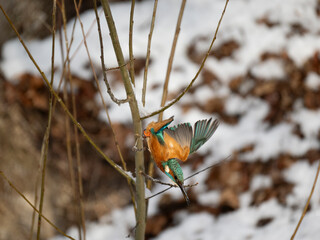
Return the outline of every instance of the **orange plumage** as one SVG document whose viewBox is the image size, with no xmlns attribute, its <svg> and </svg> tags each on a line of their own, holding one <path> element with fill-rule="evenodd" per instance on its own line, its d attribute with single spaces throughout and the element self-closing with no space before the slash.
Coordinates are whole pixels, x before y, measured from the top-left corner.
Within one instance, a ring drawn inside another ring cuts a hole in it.
<svg viewBox="0 0 320 240">
<path fill-rule="evenodd" d="M 189 155 L 199 149 L 213 134 L 218 126 L 218 120 L 211 122 L 212 119 L 197 121 L 193 130 L 189 123 L 180 124 L 170 128 L 167 126 L 173 121 L 173 117 L 170 118 L 159 122 L 151 122 L 144 131 L 144 135 L 147 139 L 148 148 L 152 155 L 155 162 L 160 170 L 166 174 L 169 178 L 178 184 L 184 195 L 188 204 L 189 200 L 183 187 L 184 178 L 182 170 L 177 160 L 186 161 Z"/>
</svg>

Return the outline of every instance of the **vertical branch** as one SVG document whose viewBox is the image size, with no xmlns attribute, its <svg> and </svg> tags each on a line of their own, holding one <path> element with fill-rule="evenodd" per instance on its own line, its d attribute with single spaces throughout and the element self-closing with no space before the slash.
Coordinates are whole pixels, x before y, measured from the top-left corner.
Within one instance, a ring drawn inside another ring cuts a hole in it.
<svg viewBox="0 0 320 240">
<path fill-rule="evenodd" d="M 79 223 L 81 224 L 83 232 L 83 239 L 86 240 L 86 235 L 85 216 L 83 198 L 83 192 L 82 175 L 81 160 L 79 139 L 77 126 L 73 125 L 75 137 L 76 153 L 76 160 L 77 178 L 78 187 L 77 185 L 78 190 L 78 194 L 79 198 L 78 201 L 80 212 L 80 216 Z M 72 97 L 72 102 L 73 114 L 75 118 L 76 119 L 77 119 L 77 115 L 76 106 L 75 96 L 73 90 L 72 81 L 70 81 L 70 85 Z M 79 235 L 80 237 L 81 240 L 81 231 Z M 68 79 L 71 80 L 73 79 Z"/>
<path fill-rule="evenodd" d="M 142 134 L 142 127 L 137 101 L 135 97 L 131 82 L 129 77 L 128 72 L 125 66 L 125 62 L 119 41 L 116 29 L 111 12 L 108 0 L 101 0 L 109 30 L 113 46 L 116 56 L 124 84 L 127 96 L 129 100 L 129 104 L 132 116 L 133 123 L 134 127 L 134 132 L 136 139 L 138 149 L 142 149 L 143 145 L 141 136 Z M 145 195 L 144 176 L 139 172 L 144 170 L 144 158 L 143 151 L 139 150 L 135 154 L 136 180 L 137 204 L 137 216 L 136 239 L 144 239 L 145 233 L 145 222 L 146 212 Z"/>
<path fill-rule="evenodd" d="M 177 42 L 180 31 L 181 24 L 184 11 L 186 2 L 186 0 L 182 0 L 180 9 L 177 22 L 176 27 L 175 33 L 171 49 L 170 56 L 168 62 L 167 70 L 166 75 L 165 82 L 163 87 L 163 91 L 161 103 L 162 108 L 165 104 L 167 98 L 168 88 L 169 81 L 172 68 L 173 60 L 175 52 Z M 153 176 L 154 168 L 154 162 L 150 161 L 148 168 L 148 174 L 149 176 Z M 151 189 L 152 183 L 151 179 L 147 179 L 147 185 L 148 189 Z M 163 117 L 163 112 L 160 112 L 159 116 L 158 121 L 161 121 Z"/>
<path fill-rule="evenodd" d="M 135 78 L 134 63 L 133 46 L 133 25 L 134 21 L 133 18 L 134 16 L 135 0 L 132 0 L 131 4 L 130 17 L 129 35 L 129 49 L 130 67 L 130 77 L 133 84 L 134 86 L 135 84 Z"/>
<path fill-rule="evenodd" d="M 79 227 L 79 232 L 80 240 L 82 239 L 81 235 L 83 235 L 83 239 L 86 240 L 86 233 L 85 216 L 83 198 L 82 174 L 82 172 L 80 154 L 80 147 L 79 143 L 78 130 L 76 126 L 74 125 L 75 142 L 76 152 L 76 159 L 77 179 L 77 183 L 78 185 L 76 189 L 78 196 L 79 218 L 79 223 L 82 227 L 82 234 L 81 231 L 81 227 Z M 77 114 L 75 98 L 73 90 L 72 78 L 70 68 L 70 63 L 69 61 L 68 67 L 69 79 L 71 92 L 72 102 L 73 115 L 76 120 L 77 118 Z M 80 23 L 82 27 L 82 25 L 79 14 L 79 9 L 81 5 L 82 1 L 83 0 L 80 0 L 78 6 L 74 0 L 74 6 Z M 85 44 L 86 46 L 86 42 L 84 42 Z"/>
<path fill-rule="evenodd" d="M 110 125 L 115 143 L 119 156 L 121 160 L 122 164 L 124 170 L 127 171 L 126 163 L 121 152 L 121 151 L 116 135 L 115 131 L 113 127 L 113 124 L 109 115 L 109 112 L 101 92 L 100 85 L 98 79 L 95 79 L 96 81 L 97 86 L 101 99 L 103 105 L 107 116 L 108 121 Z M 98 28 L 99 38 L 100 42 L 101 56 L 101 61 L 102 67 L 104 70 L 105 66 L 104 63 L 103 46 L 102 35 L 101 33 L 100 22 L 97 10 L 96 0 L 94 0 L 94 7 Z M 130 182 L 131 181 L 127 181 L 129 188 L 132 202 L 134 207 L 135 215 L 136 217 L 137 213 L 136 204 L 133 186 Z M 107 89 L 109 85 L 106 76 L 106 71 L 103 71 L 104 80 L 107 85 Z M 110 93 L 108 93 L 113 95 L 110 88 Z"/>
<path fill-rule="evenodd" d="M 151 22 L 150 31 L 148 36 L 148 40 L 147 51 L 145 67 L 144 72 L 144 76 L 142 94 L 142 101 L 144 107 L 145 105 L 146 92 L 147 82 L 147 76 L 149 63 L 150 59 L 150 55 L 151 43 L 154 27 L 158 2 L 158 0 L 155 0 L 153 10 L 152 20 Z"/>
<path fill-rule="evenodd" d="M 40 160 L 37 176 L 35 185 L 34 194 L 34 204 L 32 205 L 36 206 L 38 201 L 38 191 L 40 176 L 40 168 L 41 158 Z M 30 231 L 29 239 L 32 240 L 33 238 L 33 234 L 35 222 L 36 214 L 37 213 L 34 209 L 32 216 Z"/>
<path fill-rule="evenodd" d="M 44 137 L 42 145 L 41 158 L 43 159 L 42 166 L 41 187 L 40 199 L 39 208 L 38 224 L 37 233 L 37 239 L 39 240 L 40 238 L 41 229 L 41 225 L 43 206 L 44 199 L 45 183 L 46 169 L 48 152 L 49 140 L 51 125 L 53 109 L 53 96 L 50 92 L 49 101 L 49 106 L 48 119 L 47 126 Z M 52 47 L 51 68 L 51 78 L 50 82 L 51 86 L 53 84 L 54 76 L 54 61 L 55 57 L 54 53 L 55 49 L 55 41 L 56 19 L 56 0 L 53 1 L 52 20 Z"/>
<path fill-rule="evenodd" d="M 163 87 L 163 93 L 161 101 L 161 107 L 163 107 L 164 106 L 167 99 L 168 87 L 169 81 L 173 63 L 174 56 L 178 38 L 180 31 L 182 19 L 185 7 L 186 1 L 187 0 L 182 0 L 179 14 L 177 23 L 173 42 L 168 63 L 167 69 L 164 86 Z M 162 120 L 163 116 L 163 110 L 159 115 L 159 121 Z"/>
<path fill-rule="evenodd" d="M 4 15 L 11 27 L 13 29 L 21 44 L 25 50 L 28 56 L 32 62 L 43 79 L 49 91 L 50 91 L 61 106 L 64 112 L 68 115 L 71 120 L 77 127 L 83 135 L 91 145 L 114 169 L 124 177 L 130 181 L 134 186 L 136 185 L 134 179 L 130 176 L 118 165 L 110 158 L 96 145 L 92 139 L 84 129 L 80 123 L 76 120 L 68 109 L 63 101 L 58 94 L 53 88 L 48 79 L 35 60 L 20 35 L 16 28 L 9 17 L 4 10 L 0 4 L 0 9 Z"/>
<path fill-rule="evenodd" d="M 79 238 L 81 240 L 82 236 L 81 225 L 85 234 L 85 228 L 84 223 L 79 215 L 84 216 L 82 205 L 77 201 L 81 201 L 79 190 L 76 185 L 76 176 L 74 167 L 74 163 L 72 153 L 71 133 L 70 120 L 66 114 L 65 118 L 66 140 L 67 156 L 69 168 L 69 172 L 71 184 L 71 187 L 73 191 L 73 203 L 72 207 L 74 212 L 74 214 L 77 220 L 77 226 Z M 63 95 L 67 105 L 69 100 L 67 92 L 68 80 L 69 78 L 69 82 L 72 96 L 73 99 L 71 99 L 74 119 L 76 119 L 74 104 L 73 105 L 74 98 L 72 86 L 72 79 L 70 69 L 70 59 L 69 57 L 70 53 L 70 49 L 66 27 L 67 23 L 65 8 L 65 1 L 63 0 L 61 8 L 63 23 L 64 39 L 65 43 L 65 47 L 67 51 L 65 60 L 66 64 L 63 69 L 64 76 L 65 81 Z M 63 57 L 63 49 L 61 46 L 62 55 Z M 62 39 L 60 37 L 61 43 L 62 47 Z M 79 211 L 77 210 L 79 206 Z M 77 8 L 77 6 L 74 7 Z"/>
</svg>

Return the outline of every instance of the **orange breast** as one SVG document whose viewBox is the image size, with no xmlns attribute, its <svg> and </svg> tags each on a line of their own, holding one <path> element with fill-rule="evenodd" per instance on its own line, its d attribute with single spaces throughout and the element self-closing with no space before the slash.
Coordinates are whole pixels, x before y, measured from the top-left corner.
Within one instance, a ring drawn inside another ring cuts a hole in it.
<svg viewBox="0 0 320 240">
<path fill-rule="evenodd" d="M 179 159 L 183 161 L 187 160 L 190 151 L 189 146 L 182 146 L 175 141 L 175 139 L 168 135 L 169 134 L 164 133 L 164 138 L 165 144 L 161 145 L 158 140 L 155 136 L 151 136 L 148 140 L 148 147 L 158 167 L 164 172 L 161 162 L 166 161 L 170 159 L 175 158 Z"/>
</svg>

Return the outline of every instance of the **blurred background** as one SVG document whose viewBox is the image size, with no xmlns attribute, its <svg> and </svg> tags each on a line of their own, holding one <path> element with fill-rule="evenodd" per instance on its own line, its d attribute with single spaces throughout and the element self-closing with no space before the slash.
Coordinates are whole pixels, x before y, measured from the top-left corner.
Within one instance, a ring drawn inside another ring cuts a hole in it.
<svg viewBox="0 0 320 240">
<path fill-rule="evenodd" d="M 192 88 L 176 105 L 165 112 L 165 117 L 175 116 L 174 124 L 185 122 L 193 123 L 200 119 L 212 117 L 220 120 L 221 124 L 211 140 L 183 164 L 184 175 L 187 176 L 215 163 L 213 168 L 195 176 L 188 183 L 199 183 L 187 191 L 192 203 L 188 209 L 181 194 L 175 189 L 150 199 L 146 233 L 146 239 L 235 239 L 288 239 L 292 234 L 302 212 L 315 178 L 320 156 L 319 142 L 320 138 L 320 2 L 316 0 L 288 0 L 282 1 L 241 0 L 230 2 L 214 47 L 202 72 Z M 31 63 L 2 13 L 0 17 L 0 169 L 31 202 L 37 201 L 40 170 L 41 147 L 46 128 L 49 108 L 49 92 L 43 80 Z M 132 237 L 134 218 L 128 184 L 92 147 L 83 136 L 79 133 L 85 219 L 87 224 L 87 239 L 123 239 Z M 76 227 L 79 223 L 79 214 L 71 182 L 70 169 L 75 168 L 76 142 L 73 127 L 58 103 L 53 116 L 50 137 L 44 204 L 44 215 L 69 234 L 77 237 Z M 211 41 L 225 2 L 221 0 L 187 1 L 170 81 L 168 100 L 174 99 L 190 82 L 198 69 Z M 71 64 L 71 71 L 78 121 L 107 156 L 121 165 L 111 128 L 106 118 L 82 40 L 81 29 L 77 22 L 75 30 Z M 28 0 L 0 0 L 1 5 L 9 16 L 44 72 L 50 77 L 52 1 Z M 156 25 L 152 44 L 146 107 L 141 107 L 141 114 L 149 113 L 159 107 L 170 50 L 181 1 L 159 1 Z M 35 230 L 31 230 L 33 210 L 2 178 L 0 184 L 0 239 L 32 239 Z M 134 41 L 136 94 L 140 101 L 148 36 L 154 1 L 146 0 L 136 2 Z M 104 95 L 118 142 L 129 172 L 134 173 L 134 161 L 132 125 L 128 106 L 116 106 L 105 93 Z M 100 49 L 92 1 L 83 1 L 80 11 L 93 64 L 104 93 L 105 89 L 100 62 Z M 296 239 L 318 239 L 320 232 L 317 224 L 320 214 L 320 193 L 318 185 Z M 128 30 L 131 1 L 110 1 L 126 59 L 128 60 Z M 58 1 L 55 76 L 55 89 L 63 72 L 63 57 L 59 30 L 63 23 Z M 105 46 L 107 67 L 117 67 L 103 13 L 99 8 Z M 113 91 L 117 97 L 125 97 L 120 73 L 116 70 L 107 73 Z M 70 38 L 76 14 L 73 1 L 65 1 L 66 16 L 68 20 L 67 30 Z M 62 239 L 52 227 L 43 221 L 41 239 Z M 60 95 L 68 99 L 72 98 L 71 91 L 60 91 Z M 169 181 L 157 169 L 154 178 Z M 154 185 L 150 195 L 162 190 L 164 186 Z M 150 160 L 149 152 L 145 151 L 146 168 Z M 156 117 L 144 121 L 145 126 Z M 71 153 L 67 149 L 67 144 L 71 145 Z M 67 105 L 72 109 L 70 100 Z M 71 165 L 67 160 L 71 156 Z"/>
</svg>

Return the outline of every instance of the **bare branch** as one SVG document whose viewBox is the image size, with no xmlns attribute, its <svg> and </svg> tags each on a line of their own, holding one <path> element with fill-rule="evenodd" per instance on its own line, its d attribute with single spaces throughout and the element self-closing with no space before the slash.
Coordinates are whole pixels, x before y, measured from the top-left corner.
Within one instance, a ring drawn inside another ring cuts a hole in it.
<svg viewBox="0 0 320 240">
<path fill-rule="evenodd" d="M 291 240 L 293 240 L 294 239 L 297 232 L 304 218 L 310 204 L 311 199 L 317 182 L 319 176 L 320 168 L 320 161 L 319 159 L 319 163 L 315 178 L 313 184 L 311 191 L 309 195 L 305 206 L 301 216 L 297 225 L 293 234 L 290 239 Z"/>
<path fill-rule="evenodd" d="M 128 99 L 117 99 L 114 95 L 112 91 L 107 78 L 105 65 L 104 58 L 104 53 L 103 49 L 104 49 L 103 45 L 103 41 L 102 37 L 100 21 L 99 15 L 97 11 L 97 7 L 96 0 L 94 0 L 94 8 L 96 19 L 98 30 L 100 46 L 101 54 L 100 59 L 101 57 L 101 63 L 103 75 L 104 81 L 106 85 L 108 93 L 113 102 L 114 102 L 119 105 L 123 103 L 128 102 Z"/>
<path fill-rule="evenodd" d="M 169 58 L 168 63 L 165 81 L 163 88 L 162 98 L 160 107 L 161 106 L 162 108 L 165 104 L 167 97 L 169 80 L 172 67 L 173 61 L 174 56 L 177 42 L 180 31 L 180 29 L 183 13 L 185 8 L 186 0 L 181 1 L 181 5 L 177 21 L 175 33 Z M 154 171 L 154 161 L 150 161 L 148 168 L 148 173 L 151 177 L 152 176 Z M 148 189 L 151 189 L 152 183 L 153 182 L 149 180 L 148 179 L 146 184 Z M 163 112 L 161 112 L 158 117 L 158 121 L 162 121 L 163 116 Z"/>
<path fill-rule="evenodd" d="M 146 90 L 147 82 L 147 76 L 149 64 L 150 57 L 150 53 L 151 43 L 154 27 L 155 20 L 157 8 L 158 2 L 158 0 L 155 0 L 153 10 L 152 18 L 149 35 L 148 36 L 148 40 L 147 51 L 145 67 L 144 72 L 144 76 L 142 94 L 142 101 L 144 107 L 145 105 Z"/>
<path fill-rule="evenodd" d="M 53 88 L 46 76 L 40 68 L 22 39 L 20 35 L 15 27 L 9 17 L 4 10 L 0 4 L 0 8 L 7 20 L 10 25 L 14 31 L 25 50 L 29 57 L 40 74 L 45 82 L 49 90 L 54 96 L 60 104 L 63 109 L 68 116 L 69 116 L 71 120 L 77 127 L 83 135 L 99 154 L 115 169 L 123 176 L 127 179 L 134 185 L 135 185 L 135 181 L 118 165 L 111 159 L 106 155 L 104 153 L 94 142 L 89 136 L 82 126 L 74 117 L 68 109 L 63 101 L 58 94 Z"/>
<path fill-rule="evenodd" d="M 144 153 L 141 151 L 136 151 L 135 154 L 136 181 L 137 217 L 136 215 L 137 223 L 136 234 L 135 239 L 144 239 L 146 223 L 145 224 L 146 214 L 145 192 L 144 177 L 140 174 L 137 173 L 140 171 L 144 171 Z M 125 67 L 121 67 L 120 70 L 126 93 L 129 100 L 129 104 L 131 112 L 135 136 L 137 140 L 138 138 L 137 145 L 138 150 L 143 147 L 143 143 L 140 137 L 142 134 L 142 124 L 140 119 L 140 115 L 137 101 L 133 90 L 131 81 L 127 70 Z M 113 46 L 117 59 L 119 67 L 125 63 L 123 53 L 119 41 L 117 32 L 112 15 L 110 7 L 108 0 L 101 0 L 109 30 Z"/>
<path fill-rule="evenodd" d="M 185 180 L 189 179 L 207 170 L 217 166 L 221 164 L 230 158 L 230 156 L 228 156 L 228 157 L 221 161 L 221 162 L 213 164 L 201 170 L 200 170 L 189 176 L 184 179 Z M 145 200 L 148 200 L 165 192 L 173 187 L 177 187 L 175 186 L 171 186 L 153 195 L 146 198 Z M 197 183 L 193 185 L 185 185 L 185 187 L 188 186 L 186 187 L 190 186 L 190 187 L 198 185 L 198 183 Z M 156 180 L 155 182 L 156 182 L 160 180 Z M 164 184 L 167 185 L 169 184 Z"/>
<path fill-rule="evenodd" d="M 12 189 L 13 189 L 29 204 L 34 210 L 35 211 L 46 221 L 58 232 L 64 236 L 70 239 L 75 240 L 75 239 L 65 233 L 52 222 L 46 217 L 41 213 L 39 211 L 24 195 L 21 191 L 16 188 L 14 184 L 10 181 L 4 173 L 0 170 L 0 175 L 5 179 Z M 2 7 L 0 4 L 0 8 L 2 9 Z"/>
<path fill-rule="evenodd" d="M 134 22 L 133 18 L 134 16 L 135 0 L 132 0 L 131 3 L 130 18 L 129 35 L 129 53 L 130 65 L 130 69 L 129 71 L 132 84 L 135 85 L 135 80 L 134 63 L 133 46 L 133 26 Z"/>
<path fill-rule="evenodd" d="M 165 106 L 154 112 L 145 116 L 141 117 L 142 120 L 145 119 L 149 118 L 162 112 L 170 107 L 179 101 L 192 86 L 195 81 L 198 77 L 203 68 L 206 61 L 211 51 L 213 45 L 215 41 L 224 15 L 228 4 L 229 0 L 226 0 L 226 4 L 225 5 L 219 21 L 212 40 L 208 50 L 201 64 L 199 69 L 194 77 L 190 83 L 178 97 Z"/>
<path fill-rule="evenodd" d="M 123 157 L 113 126 L 109 113 L 108 108 L 107 108 L 103 98 L 102 95 L 99 85 L 99 83 L 97 83 L 99 93 L 101 97 L 102 102 L 107 116 L 108 121 L 110 125 L 115 143 L 119 156 L 121 160 L 122 165 L 124 170 L 127 171 L 126 163 Z M 132 202 L 134 207 L 135 215 L 136 217 L 136 211 L 137 211 L 136 207 L 136 203 L 134 190 L 132 185 L 129 180 L 128 182 L 127 180 L 129 188 Z M 101 48 L 101 59 L 103 67 L 104 67 L 104 62 L 103 51 Z M 96 0 L 94 0 L 94 8 L 96 13 L 96 17 L 98 16 L 97 11 L 97 7 Z M 103 47 L 102 42 L 101 30 L 100 30 L 99 35 L 101 43 L 101 47 Z M 100 22 L 99 18 L 97 18 L 98 28 L 99 30 L 100 28 Z M 110 88 L 108 83 L 107 79 L 105 79 L 106 85 L 107 83 L 107 89 L 108 87 Z M 111 91 L 109 92 L 113 95 Z M 116 68 L 119 69 L 119 68 L 120 67 Z"/>
<path fill-rule="evenodd" d="M 42 215 L 44 199 L 45 185 L 46 170 L 49 145 L 49 139 L 51 127 L 52 118 L 53 110 L 53 96 L 54 95 L 50 94 L 49 101 L 49 109 L 48 116 L 47 125 L 45 133 L 42 144 L 41 155 L 42 164 L 41 185 L 40 197 L 39 208 L 39 212 L 37 230 L 37 239 L 39 240 L 40 238 L 41 229 Z M 51 67 L 51 78 L 50 82 L 51 86 L 53 84 L 54 74 L 54 64 L 55 54 L 54 56 L 55 48 L 55 35 L 56 25 L 55 21 L 56 17 L 56 0 L 53 1 L 52 22 L 52 46 Z"/>
<path fill-rule="evenodd" d="M 167 69 L 164 86 L 163 87 L 163 93 L 161 101 L 161 107 L 163 107 L 164 106 L 167 99 L 168 90 L 168 86 L 171 72 L 173 63 L 173 59 L 175 54 L 176 45 L 177 45 L 178 38 L 180 31 L 182 19 L 185 7 L 186 1 L 187 0 L 182 0 L 179 14 L 175 32 L 174 39 L 172 45 L 171 51 L 168 63 Z M 162 119 L 164 110 L 159 114 L 159 119 Z"/>
<path fill-rule="evenodd" d="M 168 186 L 176 188 L 179 187 L 177 184 L 173 184 L 160 181 L 162 180 L 155 179 L 152 177 L 143 172 L 140 171 L 140 175 L 141 174 L 145 176 L 145 178 L 147 178 L 152 181 L 156 183 Z M 194 184 L 184 185 L 184 187 L 193 187 L 199 184 L 197 183 Z"/>
</svg>

